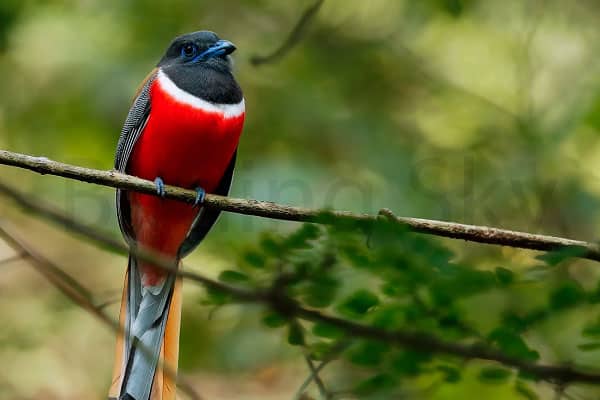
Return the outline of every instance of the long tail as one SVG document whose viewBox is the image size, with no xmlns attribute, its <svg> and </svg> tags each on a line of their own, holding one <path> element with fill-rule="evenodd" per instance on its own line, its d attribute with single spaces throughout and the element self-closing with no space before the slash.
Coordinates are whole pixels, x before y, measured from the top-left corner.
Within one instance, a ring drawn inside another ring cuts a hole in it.
<svg viewBox="0 0 600 400">
<path fill-rule="evenodd" d="M 142 288 L 137 260 L 130 255 L 121 304 L 120 319 L 121 330 L 117 339 L 115 360 L 112 383 L 109 393 L 109 399 L 128 400 L 174 400 L 176 389 L 175 381 L 177 368 L 181 306 L 181 280 L 169 275 L 161 285 L 149 288 Z"/>
</svg>

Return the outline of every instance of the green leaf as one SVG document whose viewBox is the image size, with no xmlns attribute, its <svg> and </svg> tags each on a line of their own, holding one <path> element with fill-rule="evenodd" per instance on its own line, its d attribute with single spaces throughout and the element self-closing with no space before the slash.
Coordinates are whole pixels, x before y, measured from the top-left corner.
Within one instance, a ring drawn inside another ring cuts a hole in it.
<svg viewBox="0 0 600 400">
<path fill-rule="evenodd" d="M 372 326 L 384 329 L 392 329 L 401 327 L 405 320 L 405 311 L 403 307 L 399 305 L 394 304 L 394 305 L 387 304 L 376 308 L 373 312 L 372 317 Z M 410 310 L 414 310 L 414 308 L 410 306 Z"/>
<path fill-rule="evenodd" d="M 453 252 L 447 248 L 433 242 L 429 239 L 426 239 L 422 237 L 418 238 L 415 237 L 415 241 L 417 241 L 419 245 L 416 250 L 418 255 L 426 257 L 428 263 L 437 268 L 446 268 L 450 261 L 454 256 Z"/>
<path fill-rule="evenodd" d="M 557 250 L 540 255 L 535 258 L 544 262 L 550 266 L 555 266 L 564 261 L 573 258 L 579 257 L 584 255 L 588 251 L 584 248 L 574 247 L 570 247 Z"/>
<path fill-rule="evenodd" d="M 373 307 L 379 304 L 379 298 L 373 293 L 364 289 L 360 289 L 352 294 L 342 302 L 338 308 L 339 312 L 347 316 L 354 317 L 361 316 L 365 314 Z"/>
<path fill-rule="evenodd" d="M 360 268 L 369 268 L 373 266 L 373 260 L 369 257 L 372 253 L 367 252 L 367 248 L 364 243 L 364 240 L 358 241 L 350 238 L 339 243 L 338 244 L 338 248 L 341 253 L 345 256 L 353 267 Z"/>
<path fill-rule="evenodd" d="M 318 308 L 328 307 L 335 299 L 339 285 L 339 282 L 331 276 L 326 274 L 321 274 L 321 275 L 314 277 L 306 286 L 303 290 L 304 291 L 303 298 L 307 305 L 311 307 Z"/>
<path fill-rule="evenodd" d="M 332 325 L 322 322 L 318 322 L 313 325 L 312 332 L 315 336 L 331 339 L 337 339 L 343 336 L 344 332 L 338 328 Z"/>
<path fill-rule="evenodd" d="M 482 382 L 492 384 L 499 384 L 507 382 L 510 377 L 511 377 L 512 373 L 511 371 L 504 368 L 492 367 L 486 367 L 481 370 L 478 377 Z"/>
<path fill-rule="evenodd" d="M 246 282 L 250 279 L 249 278 L 246 274 L 236 271 L 232 270 L 223 270 L 219 275 L 218 279 L 223 282 L 234 284 L 237 284 L 242 282 Z"/>
<path fill-rule="evenodd" d="M 582 351 L 595 351 L 600 349 L 600 343 L 598 342 L 589 342 L 591 343 L 586 343 L 577 345 L 577 348 Z"/>
<path fill-rule="evenodd" d="M 554 309 L 562 309 L 572 307 L 582 302 L 585 298 L 585 293 L 581 287 L 577 282 L 571 280 L 566 282 L 560 287 L 556 289 L 551 293 L 550 298 L 550 306 Z"/>
<path fill-rule="evenodd" d="M 382 284 L 381 289 L 382 293 L 389 297 L 400 297 L 406 295 L 410 293 L 410 289 L 406 286 L 404 282 L 399 279 L 390 279 Z"/>
<path fill-rule="evenodd" d="M 552 311 L 545 308 L 536 308 L 524 315 L 520 315 L 514 312 L 508 312 L 504 314 L 503 319 L 503 327 L 517 334 L 529 328 L 531 325 L 536 323 L 547 318 Z"/>
<path fill-rule="evenodd" d="M 203 304 L 208 305 L 223 305 L 231 302 L 232 300 L 231 296 L 223 291 L 211 288 L 207 288 L 206 291 L 207 296 L 206 300 L 202 301 Z"/>
<path fill-rule="evenodd" d="M 450 383 L 455 383 L 460 381 L 461 377 L 461 373 L 459 369 L 451 366 L 445 365 L 441 365 L 437 367 L 437 370 L 444 374 L 444 381 Z"/>
<path fill-rule="evenodd" d="M 442 313 L 438 319 L 438 325 L 442 328 L 446 329 L 450 328 L 456 328 L 460 329 L 464 326 L 461 321 L 461 317 L 460 312 L 452 308 L 447 311 L 445 315 Z"/>
<path fill-rule="evenodd" d="M 335 342 L 318 342 L 312 343 L 309 347 L 309 354 L 310 358 L 314 360 L 321 361 L 328 357 L 331 353 L 332 349 L 336 344 Z"/>
<path fill-rule="evenodd" d="M 302 227 L 287 237 L 284 244 L 287 248 L 294 249 L 301 249 L 309 247 L 309 241 L 313 240 L 319 237 L 320 231 L 319 226 L 311 223 L 305 223 Z"/>
<path fill-rule="evenodd" d="M 354 393 L 360 396 L 367 396 L 377 392 L 388 390 L 396 385 L 396 378 L 389 374 L 382 373 L 373 376 L 359 383 L 353 390 Z"/>
<path fill-rule="evenodd" d="M 521 332 L 528 327 L 527 323 L 526 318 L 520 315 L 513 311 L 510 310 L 503 313 L 502 318 L 502 324 L 505 328 L 515 332 Z"/>
<path fill-rule="evenodd" d="M 282 247 L 281 240 L 278 238 L 274 237 L 274 235 L 267 232 L 262 235 L 260 242 L 260 246 L 263 251 L 268 254 L 272 256 L 280 256 Z M 260 258 L 262 259 L 262 255 Z"/>
<path fill-rule="evenodd" d="M 515 277 L 514 272 L 510 270 L 502 267 L 497 267 L 495 270 L 495 274 L 497 279 L 500 284 L 500 285 L 507 286 L 514 282 Z"/>
<path fill-rule="evenodd" d="M 376 366 L 380 364 L 385 353 L 389 350 L 390 346 L 387 344 L 382 342 L 368 341 L 364 341 L 356 346 L 353 350 L 348 353 L 350 361 L 355 364 L 366 366 Z"/>
<path fill-rule="evenodd" d="M 278 313 L 272 312 L 270 312 L 264 316 L 262 320 L 263 324 L 271 328 L 277 328 L 283 326 L 290 320 Z"/>
<path fill-rule="evenodd" d="M 591 291 L 588 295 L 588 301 L 592 304 L 596 304 L 600 303 L 600 282 L 598 282 L 595 289 Z"/>
<path fill-rule="evenodd" d="M 518 380 L 515 385 L 515 388 L 516 392 L 526 399 L 529 400 L 538 400 L 539 397 L 537 395 L 525 382 Z"/>
<path fill-rule="evenodd" d="M 263 255 L 257 251 L 253 250 L 252 250 L 245 252 L 243 256 L 243 261 L 248 265 L 255 268 L 262 268 L 266 265 L 266 261 Z"/>
<path fill-rule="evenodd" d="M 541 380 L 540 379 L 537 375 L 531 374 L 533 373 L 522 371 L 524 370 L 519 370 L 517 374 L 518 378 L 524 380 L 534 382 L 538 382 Z"/>
<path fill-rule="evenodd" d="M 431 353 L 422 352 L 418 352 L 410 350 L 406 350 L 394 355 L 390 364 L 393 370 L 399 375 L 414 376 L 419 374 L 422 369 L 422 365 L 431 361 L 432 357 Z"/>
<path fill-rule="evenodd" d="M 522 337 L 506 328 L 501 327 L 496 329 L 489 335 L 489 339 L 497 344 L 500 349 L 509 356 L 525 360 L 534 361 L 539 359 L 539 353 L 530 349 L 522 338 Z"/>
<path fill-rule="evenodd" d="M 459 265 L 449 264 L 446 268 L 442 270 L 436 280 L 430 286 L 430 291 L 432 298 L 437 305 L 446 305 L 457 298 L 462 298 L 486 291 L 497 286 L 497 279 L 495 274 L 490 271 L 482 271 Z"/>
<path fill-rule="evenodd" d="M 582 331 L 582 336 L 592 338 L 596 338 L 600 337 L 600 321 L 589 324 L 587 325 L 586 325 Z"/>
<path fill-rule="evenodd" d="M 295 320 L 290 323 L 289 327 L 288 336 L 288 343 L 292 345 L 305 345 L 304 336 L 304 329 L 298 321 Z"/>
</svg>

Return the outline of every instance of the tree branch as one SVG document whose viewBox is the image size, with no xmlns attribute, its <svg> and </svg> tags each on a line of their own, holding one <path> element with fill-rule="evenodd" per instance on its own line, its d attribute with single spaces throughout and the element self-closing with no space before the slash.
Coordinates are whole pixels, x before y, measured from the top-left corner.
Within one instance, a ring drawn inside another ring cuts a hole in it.
<svg viewBox="0 0 600 400">
<path fill-rule="evenodd" d="M 394 223 L 420 233 L 474 242 L 540 251 L 550 251 L 569 248 L 581 250 L 578 257 L 600 261 L 600 248 L 597 244 L 553 236 L 541 235 L 483 226 L 470 225 L 458 223 L 425 219 L 395 216 L 391 211 L 384 209 L 379 213 Z M 358 214 L 345 211 L 324 211 L 277 204 L 272 202 L 243 199 L 206 194 L 204 206 L 234 213 L 288 221 L 321 223 L 352 222 L 372 224 L 377 220 L 378 216 L 367 214 Z M 44 157 L 37 157 L 0 150 L 0 164 L 13 166 L 44 174 L 48 174 L 100 185 L 130 190 L 156 195 L 156 189 L 153 182 L 114 171 L 105 171 L 81 167 L 50 160 Z M 195 191 L 168 185 L 165 185 L 165 197 L 193 204 L 196 196 Z M 17 195 L 19 202 L 26 201 L 24 195 Z M 7 194 L 5 185 L 1 185 L 0 192 Z"/>
<path fill-rule="evenodd" d="M 264 56 L 256 55 L 250 59 L 250 63 L 255 66 L 257 66 L 273 62 L 281 58 L 291 50 L 301 39 L 308 25 L 317 13 L 324 2 L 324 0 L 315 0 L 317 1 L 305 10 L 296 24 L 284 42 L 276 50 L 269 54 Z"/>
<path fill-rule="evenodd" d="M 304 357 L 311 374 L 312 380 L 314 380 L 319 390 L 320 396 L 325 400 L 329 400 L 330 396 L 331 397 L 323 381 L 319 375 L 319 372 L 313 361 L 308 354 L 305 354 Z"/>
<path fill-rule="evenodd" d="M 70 275 L 39 253 L 29 245 L 15 235 L 6 225 L 0 221 L 0 237 L 12 248 L 27 259 L 31 261 L 31 265 L 50 283 L 75 304 L 89 313 L 106 325 L 116 333 L 123 333 L 123 328 L 104 311 L 104 305 L 95 305 L 91 292 Z M 171 367 L 159 360 L 159 364 L 168 375 L 176 379 L 181 390 L 194 400 L 202 400 L 189 383 L 182 376 L 177 374 Z M 150 350 L 143 347 L 136 343 L 140 351 L 150 354 Z"/>
<path fill-rule="evenodd" d="M 334 361 L 336 357 L 350 346 L 351 342 L 348 340 L 342 340 L 330 350 L 326 356 L 316 367 L 308 357 L 306 360 L 311 362 L 309 365 L 310 370 L 310 374 L 300 386 L 297 391 L 294 397 L 294 400 L 300 400 L 302 396 L 312 381 L 317 379 L 321 370 L 325 368 L 330 362 Z M 326 393 L 330 398 L 332 393 Z M 324 400 L 330 400 L 329 398 Z"/>
<path fill-rule="evenodd" d="M 129 248 L 124 244 L 117 241 L 98 232 L 92 232 L 93 228 L 79 229 L 82 225 L 64 214 L 58 218 L 53 214 L 51 220 L 67 222 L 65 227 L 85 236 L 96 243 L 124 252 L 129 252 L 142 260 L 211 289 L 220 291 L 239 301 L 261 303 L 289 318 L 300 318 L 308 321 L 325 323 L 336 327 L 344 331 L 348 337 L 370 339 L 425 352 L 451 355 L 465 359 L 480 359 L 498 362 L 508 367 L 515 368 L 544 380 L 557 383 L 582 382 L 600 384 L 600 373 L 586 372 L 567 366 L 542 365 L 511 357 L 491 347 L 481 344 L 467 344 L 446 342 L 426 333 L 397 330 L 387 330 L 325 314 L 319 311 L 302 307 L 298 302 L 281 291 L 279 287 L 273 286 L 267 289 L 248 289 L 232 286 L 183 269 L 177 269 L 173 261 L 136 248 Z M 33 201 L 22 205 L 40 215 L 46 212 L 47 207 L 38 207 Z M 92 303 L 92 313 L 104 312 Z M 77 289 L 74 295 L 87 301 L 86 297 L 79 294 Z M 12 190 L 3 185 L 3 191 Z M 17 194 L 10 197 L 17 198 L 21 196 Z"/>
</svg>

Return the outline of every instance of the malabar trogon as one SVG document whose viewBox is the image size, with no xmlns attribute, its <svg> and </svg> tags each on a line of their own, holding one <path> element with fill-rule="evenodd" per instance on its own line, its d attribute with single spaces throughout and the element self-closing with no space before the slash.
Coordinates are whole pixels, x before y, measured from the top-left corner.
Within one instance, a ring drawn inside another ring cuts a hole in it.
<svg viewBox="0 0 600 400">
<path fill-rule="evenodd" d="M 115 162 L 115 170 L 154 181 L 158 196 L 130 191 L 117 190 L 116 200 L 118 219 L 122 233 L 131 246 L 152 251 L 179 261 L 203 239 L 218 217 L 219 211 L 201 207 L 205 192 L 227 195 L 231 184 L 239 138 L 242 130 L 245 113 L 243 94 L 233 75 L 230 54 L 236 49 L 233 44 L 208 31 L 198 31 L 175 38 L 158 64 L 142 84 L 126 119 L 118 143 Z M 181 280 L 161 269 L 130 254 L 126 274 L 121 306 L 120 323 L 122 330 L 117 339 L 116 356 L 109 398 L 123 400 L 175 400 L 175 373 L 177 369 L 179 330 L 181 310 Z M 165 184 L 197 190 L 196 204 L 192 205 L 162 197 Z"/>
</svg>

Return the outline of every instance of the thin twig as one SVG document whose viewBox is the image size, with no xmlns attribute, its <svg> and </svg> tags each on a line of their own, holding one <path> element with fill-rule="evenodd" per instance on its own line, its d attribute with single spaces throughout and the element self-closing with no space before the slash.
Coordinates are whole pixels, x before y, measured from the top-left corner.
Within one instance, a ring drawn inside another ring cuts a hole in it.
<svg viewBox="0 0 600 400">
<path fill-rule="evenodd" d="M 100 309 L 104 309 L 115 304 L 117 304 L 121 302 L 121 298 L 112 298 L 114 299 L 109 299 L 101 302 L 95 305 Z"/>
<path fill-rule="evenodd" d="M 566 386 L 563 384 L 558 384 L 555 389 L 555 393 L 554 400 L 561 400 L 563 397 L 565 390 Z"/>
<path fill-rule="evenodd" d="M 106 324 L 118 330 L 118 324 L 107 315 L 96 308 L 93 303 L 90 291 L 82 285 L 74 278 L 51 262 L 12 233 L 5 222 L 0 221 L 0 237 L 12 248 L 19 253 L 26 254 L 31 261 L 31 265 L 48 281 L 67 297 L 79 306 L 92 314 Z"/>
<path fill-rule="evenodd" d="M 26 254 L 19 253 L 19 254 L 14 255 L 4 259 L 0 260 L 0 266 L 6 265 L 16 261 L 23 260 L 25 257 L 26 259 Z"/>
<path fill-rule="evenodd" d="M 322 362 L 317 366 L 313 365 L 314 369 L 311 368 L 311 373 L 300 386 L 294 395 L 293 400 L 300 400 L 310 384 L 318 375 L 318 374 L 327 364 L 326 362 Z"/>
<path fill-rule="evenodd" d="M 352 341 L 346 340 L 342 340 L 333 347 L 327 354 L 326 358 L 321 361 L 319 365 L 311 367 L 311 373 L 299 387 L 293 400 L 299 400 L 310 384 L 317 377 L 321 370 L 325 368 L 329 363 L 335 360 L 338 355 L 348 348 Z M 327 394 L 331 397 L 331 393 Z"/>
<path fill-rule="evenodd" d="M 258 55 L 253 56 L 250 60 L 250 63 L 255 66 L 271 63 L 281 58 L 285 55 L 298 44 L 305 32 L 307 27 L 312 19 L 314 18 L 324 2 L 324 0 L 315 0 L 317 1 L 305 10 L 296 24 L 284 42 L 273 52 L 267 55 L 262 56 Z"/>
<path fill-rule="evenodd" d="M 540 251 L 550 251 L 568 248 L 581 249 L 580 257 L 600 261 L 600 247 L 596 244 L 583 241 L 489 227 L 417 218 L 395 216 L 389 209 L 383 209 L 380 213 L 396 224 L 417 232 L 454 239 Z M 325 211 L 277 204 L 272 202 L 243 199 L 207 194 L 203 206 L 240 214 L 280 220 L 329 224 L 340 222 L 348 222 L 372 224 L 377 221 L 377 215 L 351 213 L 347 211 Z M 91 169 L 58 162 L 42 157 L 37 157 L 0 150 L 0 164 L 9 165 L 44 174 L 48 174 L 100 185 L 130 190 L 156 195 L 155 184 L 150 181 L 114 171 L 106 171 Z M 196 191 L 165 185 L 165 197 L 192 204 L 196 197 Z M 0 192 L 22 203 L 26 201 L 26 196 L 17 193 L 5 185 L 0 185 Z M 84 234 L 96 234 L 93 229 L 86 228 Z M 82 225 L 66 218 L 74 224 Z M 55 215 L 50 218 L 62 218 Z"/>
<path fill-rule="evenodd" d="M 315 366 L 313 361 L 307 353 L 304 356 L 306 362 L 314 381 L 319 389 L 319 393 L 324 400 L 329 400 L 330 395 L 329 394 L 322 379 L 320 378 L 319 373 L 316 366 Z"/>
</svg>

